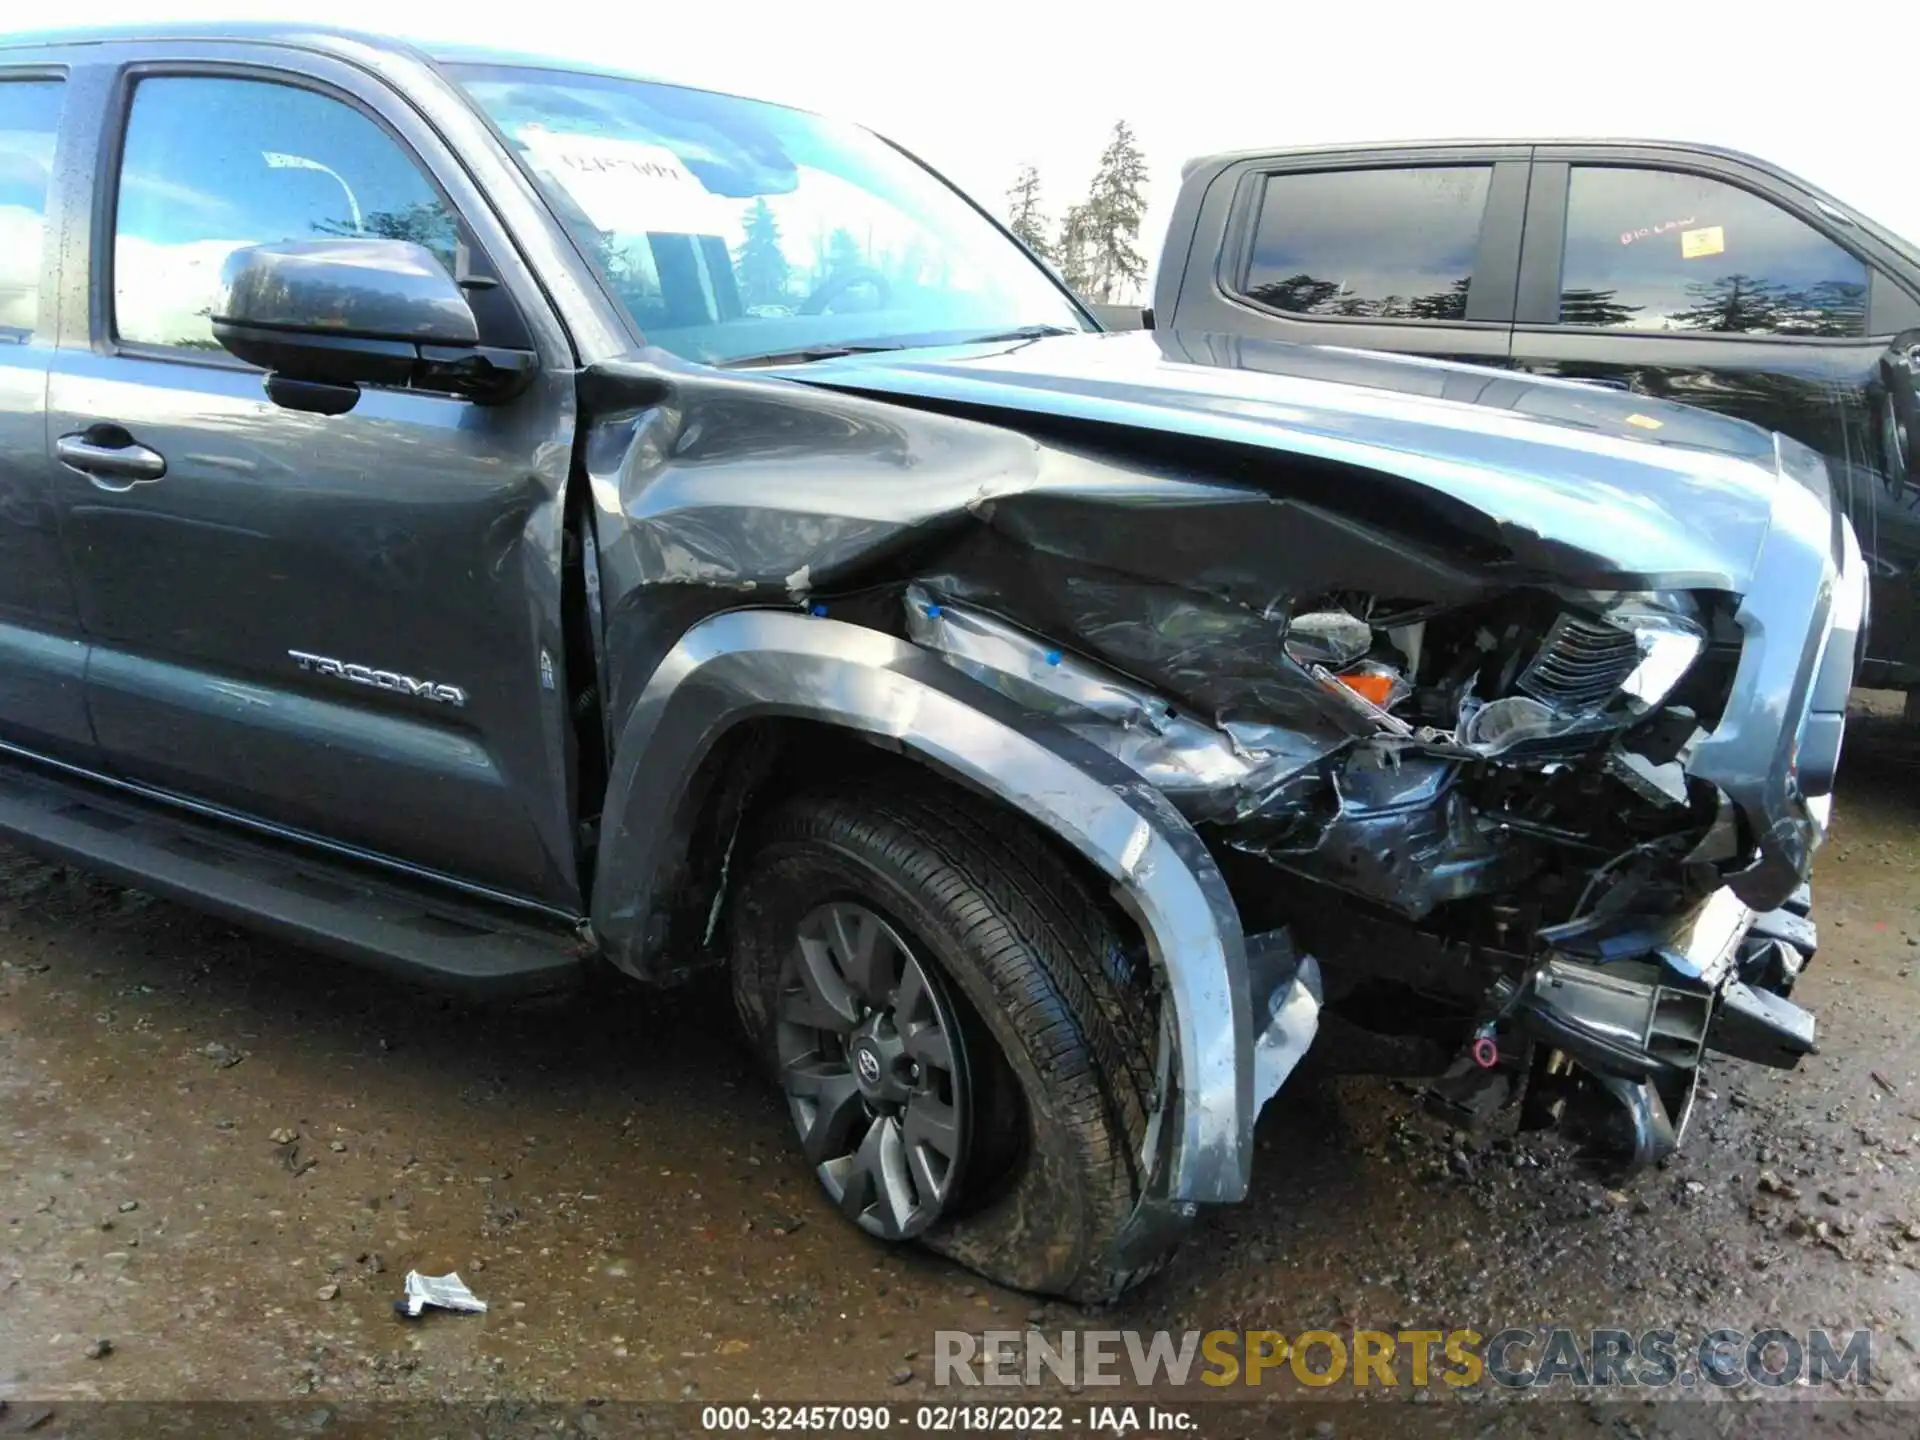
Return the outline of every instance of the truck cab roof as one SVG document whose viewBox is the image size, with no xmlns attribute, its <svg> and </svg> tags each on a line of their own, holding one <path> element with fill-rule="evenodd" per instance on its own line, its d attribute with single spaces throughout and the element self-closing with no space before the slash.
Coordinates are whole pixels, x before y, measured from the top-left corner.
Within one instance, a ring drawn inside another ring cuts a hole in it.
<svg viewBox="0 0 1920 1440">
<path fill-rule="evenodd" d="M 516 49 L 408 39 L 393 35 L 324 24 L 277 21 L 147 21 L 112 25 L 56 28 L 0 34 L 0 54 L 11 49 L 31 49 L 185 39 L 261 43 L 336 54 L 362 47 L 403 54 L 433 64 L 479 64 L 554 69 L 663 81 L 666 77 L 615 66 Z"/>
<path fill-rule="evenodd" d="M 1486 136 L 1458 138 L 1432 138 L 1332 143 L 1309 146 L 1240 148 L 1193 157 L 1182 165 L 1182 179 L 1199 171 L 1251 159 L 1306 156 L 1333 153 L 1342 155 L 1423 150 L 1482 149 L 1500 147 L 1568 146 L 1666 150 L 1683 153 L 1710 155 L 1752 165 L 1786 177 L 1788 173 L 1751 154 L 1725 147 L 1679 141 L 1631 137 L 1559 136 Z"/>
</svg>

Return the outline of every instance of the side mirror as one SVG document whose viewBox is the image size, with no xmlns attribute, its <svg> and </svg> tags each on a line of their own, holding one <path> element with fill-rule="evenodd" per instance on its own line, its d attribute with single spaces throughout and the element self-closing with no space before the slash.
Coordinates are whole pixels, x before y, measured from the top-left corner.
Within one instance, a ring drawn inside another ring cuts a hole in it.
<svg viewBox="0 0 1920 1440">
<path fill-rule="evenodd" d="M 1881 444 L 1887 469 L 1887 480 L 1898 500 L 1908 487 L 1920 488 L 1920 330 L 1909 330 L 1896 336 L 1880 360 L 1880 378 L 1885 397 L 1881 425 Z"/>
<path fill-rule="evenodd" d="M 236 249 L 222 267 L 221 294 L 212 314 L 213 337 L 231 354 L 268 371 L 268 394 L 287 407 L 335 414 L 353 408 L 360 385 L 409 386 L 459 394 L 485 404 L 512 398 L 531 376 L 535 358 L 528 352 L 481 346 L 474 316 L 461 290 L 432 253 L 416 243 L 384 239 L 346 238 L 264 244 Z"/>
</svg>

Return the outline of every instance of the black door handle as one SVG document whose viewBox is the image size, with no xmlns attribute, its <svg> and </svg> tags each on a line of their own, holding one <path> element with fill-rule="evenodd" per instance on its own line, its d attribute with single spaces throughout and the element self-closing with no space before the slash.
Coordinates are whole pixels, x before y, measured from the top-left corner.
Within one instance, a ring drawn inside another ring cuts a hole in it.
<svg viewBox="0 0 1920 1440">
<path fill-rule="evenodd" d="M 54 443 L 55 456 L 65 465 L 88 476 L 95 484 L 107 489 L 123 490 L 135 484 L 157 480 L 164 476 L 167 468 L 165 459 L 159 452 L 138 443 L 121 426 L 95 425 L 85 431 L 61 436 Z"/>
</svg>

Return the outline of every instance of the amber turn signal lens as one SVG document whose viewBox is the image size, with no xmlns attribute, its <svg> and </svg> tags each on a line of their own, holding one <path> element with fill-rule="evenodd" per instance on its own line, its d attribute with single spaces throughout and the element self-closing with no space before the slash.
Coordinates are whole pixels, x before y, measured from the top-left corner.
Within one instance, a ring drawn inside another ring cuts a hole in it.
<svg viewBox="0 0 1920 1440">
<path fill-rule="evenodd" d="M 1336 676 L 1339 682 L 1376 706 L 1384 708 L 1391 697 L 1394 677 L 1390 674 L 1374 673 L 1358 673 Z"/>
</svg>

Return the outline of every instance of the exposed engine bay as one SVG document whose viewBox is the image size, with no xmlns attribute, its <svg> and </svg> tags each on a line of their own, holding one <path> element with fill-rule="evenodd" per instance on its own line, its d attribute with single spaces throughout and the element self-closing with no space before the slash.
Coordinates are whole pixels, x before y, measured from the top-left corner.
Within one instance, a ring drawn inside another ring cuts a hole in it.
<svg viewBox="0 0 1920 1440">
<path fill-rule="evenodd" d="M 1730 655 L 1702 665 L 1717 617 L 1689 595 L 1612 598 L 1582 611 L 1508 600 L 1453 611 L 1332 595 L 1227 628 L 1194 603 L 1150 633 L 1145 621 L 1078 639 L 1131 647 L 1135 664 L 1179 681 L 1179 670 L 1205 668 L 1215 695 L 1223 672 L 1253 674 L 1245 699 L 1220 697 L 1210 713 L 1167 698 L 1001 619 L 916 584 L 906 595 L 909 634 L 975 677 L 1040 709 L 1126 761 L 1233 848 L 1345 889 L 1417 921 L 1470 897 L 1507 894 L 1517 908 L 1504 925 L 1571 933 L 1643 908 L 1669 915 L 1718 886 L 1711 833 L 1719 813 L 1712 787 L 1690 781 L 1678 760 L 1703 724 L 1711 728 L 1730 679 Z M 1261 667 L 1294 692 L 1318 696 L 1327 724 L 1308 730 L 1259 719 Z M 1737 655 L 1737 632 L 1721 642 Z"/>
<path fill-rule="evenodd" d="M 1741 645 L 1729 597 L 1707 593 L 1513 594 L 1461 607 L 1335 592 L 1257 614 L 1189 595 L 1154 606 L 1102 596 L 1129 618 L 1097 606 L 1068 649 L 962 598 L 979 589 L 950 577 L 913 583 L 903 595 L 909 636 L 958 668 L 1109 751 L 1167 795 L 1217 847 L 1273 868 L 1270 885 L 1240 867 L 1242 894 L 1267 892 L 1273 912 L 1323 963 L 1329 1003 L 1371 1041 L 1350 1057 L 1356 1066 L 1438 1075 L 1433 1101 L 1464 1124 L 1524 1095 L 1532 1124 L 1562 1119 L 1568 1099 L 1604 1159 L 1636 1167 L 1657 1160 L 1678 1142 L 1719 987 L 1745 944 L 1744 975 L 1784 996 L 1812 948 L 1811 923 L 1747 944 L 1748 911 L 1725 895 L 1721 867 L 1743 853 L 1738 822 L 1717 788 L 1686 773 L 1689 749 L 1719 722 Z M 1664 975 L 1657 955 L 1672 948 L 1675 917 L 1698 913 L 1720 954 L 1703 973 Z M 1791 1065 L 1800 1047 L 1771 1033 L 1756 998 L 1767 1056 Z M 1262 700 L 1296 717 L 1312 696 L 1311 723 L 1264 720 Z M 1168 691 L 1148 687 L 1103 660 L 1158 678 Z"/>
</svg>

